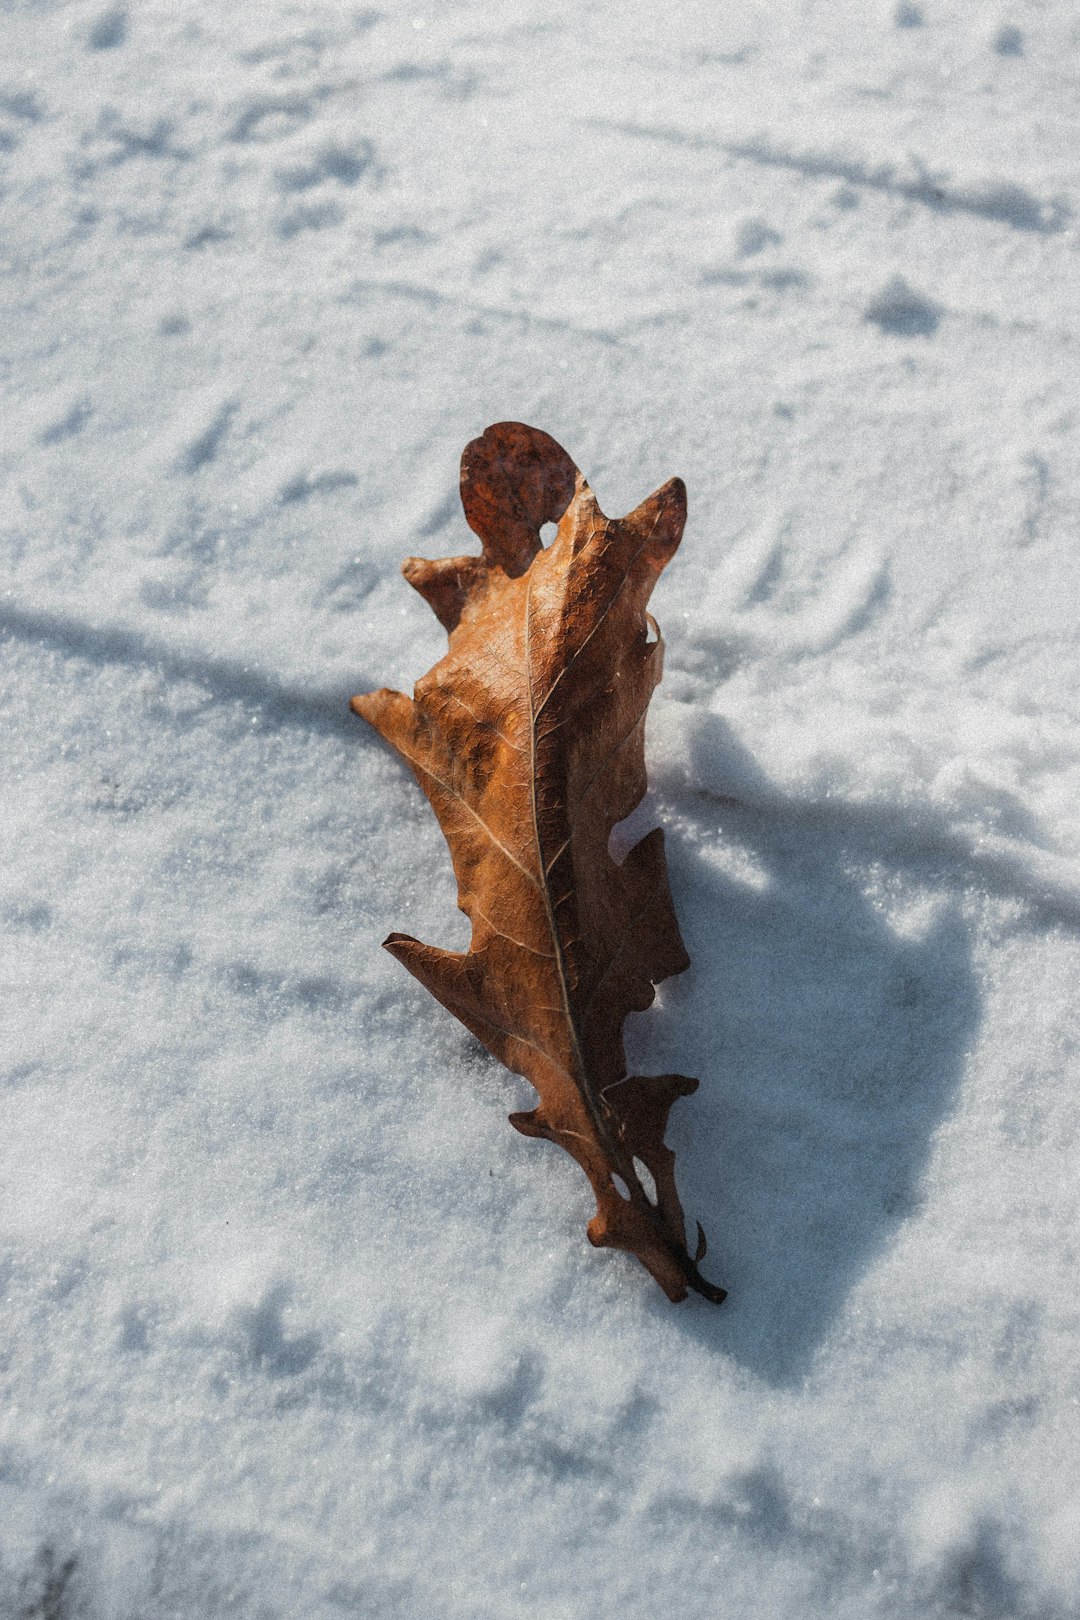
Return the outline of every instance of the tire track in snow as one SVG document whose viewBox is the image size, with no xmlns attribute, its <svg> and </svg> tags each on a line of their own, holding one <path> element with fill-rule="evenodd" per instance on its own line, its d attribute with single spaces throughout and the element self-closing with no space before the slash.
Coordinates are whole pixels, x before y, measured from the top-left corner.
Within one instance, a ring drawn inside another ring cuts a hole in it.
<svg viewBox="0 0 1080 1620">
<path fill-rule="evenodd" d="M 944 214 L 968 214 L 1021 231 L 1052 235 L 1065 230 L 1073 218 L 1073 208 L 1066 198 L 1041 199 L 1018 182 L 989 180 L 954 184 L 939 177 L 916 158 L 910 159 L 913 173 L 906 177 L 895 164 L 809 151 L 798 153 L 761 137 L 745 141 L 724 141 L 717 137 L 677 128 L 598 119 L 581 119 L 582 124 L 636 138 L 664 142 L 693 150 L 717 151 L 734 160 L 747 161 L 761 167 L 788 170 L 809 179 L 828 179 L 922 205 Z"/>
<path fill-rule="evenodd" d="M 356 303 L 365 295 L 382 294 L 421 304 L 430 309 L 451 308 L 468 314 L 572 335 L 611 347 L 621 347 L 623 340 L 618 334 L 602 328 L 586 328 L 558 318 L 542 316 L 527 308 L 515 309 L 487 304 L 405 281 L 358 278 L 352 281 L 348 289 L 338 301 L 342 303 Z"/>
</svg>

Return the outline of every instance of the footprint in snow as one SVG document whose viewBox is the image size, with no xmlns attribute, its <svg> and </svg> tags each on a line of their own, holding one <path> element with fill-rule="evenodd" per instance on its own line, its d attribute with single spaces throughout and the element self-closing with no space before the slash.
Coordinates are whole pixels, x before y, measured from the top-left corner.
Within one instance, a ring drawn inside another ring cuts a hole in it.
<svg viewBox="0 0 1080 1620">
<path fill-rule="evenodd" d="M 741 258 L 755 256 L 771 246 L 782 244 L 783 236 L 764 219 L 757 217 L 748 217 L 741 221 L 735 235 L 735 247 L 736 255 Z"/>
<path fill-rule="evenodd" d="M 77 436 L 89 421 L 93 408 L 88 397 L 81 393 L 72 394 L 63 390 L 45 402 L 39 413 L 38 422 L 34 435 L 36 442 L 43 447 L 50 447 Z"/>
<path fill-rule="evenodd" d="M 275 171 L 275 184 L 283 194 L 307 191 L 328 181 L 352 187 L 375 166 L 375 147 L 369 139 L 362 138 L 351 142 L 332 140 L 323 143 L 307 153 L 298 154 L 294 160 Z"/>
<path fill-rule="evenodd" d="M 316 1333 L 301 1333 L 290 1336 L 286 1329 L 284 1314 L 291 1297 L 291 1289 L 284 1282 L 269 1286 L 257 1303 L 236 1312 L 237 1325 L 241 1330 L 248 1356 L 253 1363 L 272 1377 L 282 1378 L 296 1376 L 309 1366 L 321 1349 L 321 1341 Z"/>
<path fill-rule="evenodd" d="M 281 215 L 276 226 L 278 237 L 287 242 L 306 230 L 325 230 L 341 223 L 345 216 L 340 204 L 330 199 L 301 204 Z"/>
<path fill-rule="evenodd" d="M 331 493 L 344 488 L 355 487 L 359 481 L 356 473 L 344 468 L 326 468 L 316 470 L 300 469 L 288 477 L 281 486 L 277 498 L 280 504 L 289 505 L 306 501 L 317 495 Z"/>
<path fill-rule="evenodd" d="M 698 609 L 689 622 L 687 640 L 714 658 L 740 647 L 793 655 L 826 651 L 863 629 L 888 588 L 888 567 L 878 548 L 867 540 L 855 540 L 824 562 L 819 572 L 807 575 L 799 569 L 799 549 L 788 544 L 794 521 L 788 518 L 777 528 L 751 532 L 735 545 L 711 580 Z"/>
<path fill-rule="evenodd" d="M 276 222 L 276 232 L 286 242 L 304 231 L 325 229 L 341 223 L 345 217 L 341 203 L 326 192 L 326 187 L 351 188 L 367 175 L 376 172 L 376 155 L 373 143 L 364 137 L 353 140 L 331 139 L 295 153 L 289 161 L 275 169 L 274 180 L 277 191 L 286 198 L 299 194 L 303 199 L 281 213 Z"/>
<path fill-rule="evenodd" d="M 0 89 L 0 114 L 12 123 L 0 123 L 0 152 L 17 150 L 22 137 L 19 126 L 31 126 L 41 122 L 45 115 L 45 107 L 36 92 L 7 87 Z"/>
<path fill-rule="evenodd" d="M 877 326 L 884 334 L 906 337 L 916 336 L 929 337 L 936 332 L 943 312 L 941 307 L 912 287 L 901 276 L 894 276 L 871 300 L 864 312 L 864 321 Z"/>
<path fill-rule="evenodd" d="M 178 413 L 170 429 L 162 435 L 152 453 L 175 472 L 190 475 L 197 473 L 216 458 L 231 422 L 239 406 L 237 394 L 214 387 L 203 391 L 188 400 Z"/>
<path fill-rule="evenodd" d="M 128 28 L 128 16 L 126 7 L 119 5 L 111 7 L 99 14 L 90 26 L 87 36 L 87 47 L 93 51 L 100 51 L 114 49 L 124 44 L 127 40 Z"/>
<path fill-rule="evenodd" d="M 254 97 L 241 108 L 229 132 L 229 140 L 238 143 L 270 143 L 292 135 L 311 121 L 316 110 L 314 97 L 298 94 Z"/>
</svg>

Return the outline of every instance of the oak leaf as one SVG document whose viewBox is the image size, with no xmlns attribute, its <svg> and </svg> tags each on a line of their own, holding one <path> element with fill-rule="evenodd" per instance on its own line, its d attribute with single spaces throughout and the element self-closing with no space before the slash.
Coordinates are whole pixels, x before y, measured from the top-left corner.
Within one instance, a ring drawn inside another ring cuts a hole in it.
<svg viewBox="0 0 1080 1620">
<path fill-rule="evenodd" d="M 464 449 L 460 494 L 468 523 L 483 542 L 483 555 L 406 561 L 402 571 L 449 632 L 449 652 L 415 685 L 413 699 L 389 689 L 352 699 L 352 707 L 405 757 L 439 819 L 453 859 L 460 908 L 473 925 L 469 951 L 452 953 L 394 932 L 384 946 L 506 1066 L 530 1080 L 540 1097 L 535 1110 L 509 1116 L 517 1130 L 564 1147 L 584 1169 L 598 1201 L 588 1238 L 635 1254 L 674 1301 L 692 1289 L 717 1303 L 726 1296 L 697 1270 L 706 1246 L 701 1228 L 691 1256 L 665 1133 L 671 1103 L 695 1090 L 698 1081 L 679 1075 L 627 1076 L 622 1031 L 626 1015 L 652 1004 L 655 985 L 690 965 L 673 911 L 660 828 L 648 833 L 618 865 L 609 852 L 610 833 L 645 794 L 644 727 L 647 704 L 661 673 L 663 644 L 645 606 L 660 573 L 679 545 L 686 514 L 685 485 L 672 478 L 622 521 L 607 519 L 568 454 L 545 433 L 518 423 L 500 423 Z M 543 548 L 539 529 L 557 523 L 555 538 Z"/>
</svg>

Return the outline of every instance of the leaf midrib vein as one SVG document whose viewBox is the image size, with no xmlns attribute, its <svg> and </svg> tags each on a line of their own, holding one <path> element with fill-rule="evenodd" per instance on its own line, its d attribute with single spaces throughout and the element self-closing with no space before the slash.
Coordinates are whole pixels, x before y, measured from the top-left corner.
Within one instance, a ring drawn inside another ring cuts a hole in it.
<svg viewBox="0 0 1080 1620">
<path fill-rule="evenodd" d="M 538 869 L 543 876 L 540 886 L 553 947 L 563 1009 L 572 1047 L 576 1074 L 573 1078 L 595 1129 L 603 1142 L 605 1136 L 599 1110 L 593 1095 L 569 992 L 564 951 L 556 920 L 545 867 L 543 847 L 540 834 L 537 795 L 536 749 L 538 712 L 535 707 L 531 663 L 531 608 L 532 580 L 530 575 L 525 600 L 524 674 L 529 706 L 529 778 L 531 818 Z M 548 698 L 557 683 L 557 679 L 549 691 Z"/>
</svg>

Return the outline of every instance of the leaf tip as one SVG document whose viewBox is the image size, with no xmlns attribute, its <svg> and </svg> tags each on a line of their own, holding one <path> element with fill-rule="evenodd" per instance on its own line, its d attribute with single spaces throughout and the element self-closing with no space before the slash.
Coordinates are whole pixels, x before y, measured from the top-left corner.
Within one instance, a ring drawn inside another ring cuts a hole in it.
<svg viewBox="0 0 1080 1620">
<path fill-rule="evenodd" d="M 389 742 L 395 746 L 412 735 L 414 724 L 414 702 L 404 694 L 394 690 L 384 688 L 372 693 L 362 694 L 352 697 L 349 704 L 350 709 L 374 728 Z"/>
<path fill-rule="evenodd" d="M 532 1138 L 550 1139 L 551 1133 L 538 1108 L 531 1111 L 518 1112 L 512 1113 L 508 1116 L 509 1122 L 520 1134 Z"/>
<path fill-rule="evenodd" d="M 624 521 L 648 539 L 648 554 L 658 570 L 664 567 L 676 550 L 681 540 L 687 517 L 687 493 L 684 481 L 678 477 L 673 477 L 647 497 Z"/>
</svg>

